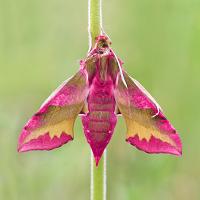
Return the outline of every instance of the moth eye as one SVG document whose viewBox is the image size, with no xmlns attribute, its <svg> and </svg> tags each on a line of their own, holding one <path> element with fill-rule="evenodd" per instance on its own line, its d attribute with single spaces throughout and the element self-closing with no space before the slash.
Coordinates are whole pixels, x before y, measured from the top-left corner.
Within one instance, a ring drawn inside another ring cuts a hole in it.
<svg viewBox="0 0 200 200">
<path fill-rule="evenodd" d="M 103 43 L 102 46 L 104 48 L 108 47 L 108 44 L 107 43 Z"/>
</svg>

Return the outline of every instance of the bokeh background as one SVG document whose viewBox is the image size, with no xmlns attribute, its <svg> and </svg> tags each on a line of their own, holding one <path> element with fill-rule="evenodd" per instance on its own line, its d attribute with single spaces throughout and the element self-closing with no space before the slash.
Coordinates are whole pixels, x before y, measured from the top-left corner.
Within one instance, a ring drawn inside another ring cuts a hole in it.
<svg viewBox="0 0 200 200">
<path fill-rule="evenodd" d="M 200 80 L 200 0 L 110 0 L 103 2 L 103 15 L 104 29 L 111 38 L 113 43 L 112 47 L 125 63 L 124 67 L 129 73 L 146 87 L 162 106 L 167 116 L 180 133 L 183 144 L 183 156 L 180 158 L 167 155 L 150 155 L 140 152 L 125 142 L 125 127 L 123 119 L 119 119 L 114 135 L 108 147 L 107 175 L 108 181 L 108 200 L 153 200 L 157 199 L 168 200 L 200 200 L 200 118 L 199 114 Z M 22 154 L 16 153 L 17 139 L 22 127 L 28 119 L 38 108 L 45 99 L 59 84 L 77 71 L 79 66 L 79 60 L 85 56 L 88 49 L 87 20 L 87 0 L 78 0 L 74 1 L 66 0 L 0 0 L 0 200 L 54 200 L 58 199 L 79 200 L 88 200 L 90 193 L 90 149 L 83 135 L 81 120 L 77 119 L 75 127 L 75 140 L 59 149 L 49 152 L 33 152 Z"/>
</svg>

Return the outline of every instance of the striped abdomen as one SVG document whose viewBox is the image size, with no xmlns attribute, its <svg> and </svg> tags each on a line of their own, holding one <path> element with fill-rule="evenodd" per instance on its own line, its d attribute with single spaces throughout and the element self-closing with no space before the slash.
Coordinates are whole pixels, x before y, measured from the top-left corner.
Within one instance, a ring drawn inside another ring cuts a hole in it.
<svg viewBox="0 0 200 200">
<path fill-rule="evenodd" d="M 100 85 L 100 83 L 96 80 L 95 79 L 93 83 L 88 98 L 88 113 L 82 117 L 82 120 L 84 128 L 84 132 L 88 142 L 89 143 L 91 147 L 96 160 L 99 160 L 105 148 L 109 142 L 112 136 L 116 123 L 117 119 L 115 113 L 114 114 L 115 108 L 115 102 L 113 94 L 113 85 L 111 81 L 107 81 Z"/>
</svg>

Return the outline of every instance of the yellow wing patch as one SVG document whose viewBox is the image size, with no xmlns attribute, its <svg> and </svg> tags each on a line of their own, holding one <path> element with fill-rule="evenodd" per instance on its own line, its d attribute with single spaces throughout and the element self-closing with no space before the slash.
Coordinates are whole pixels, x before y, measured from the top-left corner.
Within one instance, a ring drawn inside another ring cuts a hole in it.
<svg viewBox="0 0 200 200">
<path fill-rule="evenodd" d="M 151 117 L 151 113 L 150 112 L 140 111 L 135 111 L 137 110 L 133 111 L 133 116 L 124 116 L 126 122 L 127 130 L 127 138 L 130 137 L 135 137 L 137 134 L 140 140 L 145 139 L 149 142 L 152 136 L 156 138 L 162 140 L 160 141 L 166 142 L 172 145 L 172 146 L 176 146 L 175 142 L 167 135 L 167 133 L 161 131 L 157 128 L 155 123 L 156 123 L 154 118 Z"/>
<path fill-rule="evenodd" d="M 41 126 L 33 130 L 29 130 L 31 133 L 25 138 L 24 143 L 26 143 L 33 139 L 37 139 L 39 136 L 44 135 L 48 133 L 51 139 L 55 136 L 60 137 L 63 132 L 69 135 L 74 136 L 74 132 L 73 129 L 75 120 L 78 114 L 81 110 L 83 106 L 83 103 L 79 104 L 68 106 L 62 107 L 50 106 L 46 114 L 41 115 Z"/>
<path fill-rule="evenodd" d="M 37 129 L 33 131 L 32 132 L 30 135 L 28 135 L 24 141 L 24 143 L 26 143 L 33 139 L 37 139 L 38 137 L 46 134 L 47 132 L 52 140 L 56 135 L 59 138 L 63 132 L 67 134 L 72 136 L 72 138 L 74 134 L 73 132 L 73 128 L 75 119 L 70 119 L 72 120 L 65 120 L 55 125 L 48 125 Z"/>
</svg>

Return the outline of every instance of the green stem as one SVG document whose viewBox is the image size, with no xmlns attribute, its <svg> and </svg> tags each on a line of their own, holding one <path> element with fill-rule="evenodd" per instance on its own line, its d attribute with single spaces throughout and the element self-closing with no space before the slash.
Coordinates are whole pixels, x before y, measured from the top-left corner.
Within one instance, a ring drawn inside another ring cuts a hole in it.
<svg viewBox="0 0 200 200">
<path fill-rule="evenodd" d="M 102 11 L 101 9 L 102 5 L 101 0 L 88 0 L 88 24 L 89 42 L 89 48 L 93 47 L 95 42 L 95 38 L 100 34 L 101 34 L 102 22 Z"/>
<path fill-rule="evenodd" d="M 98 167 L 96 167 L 96 165 L 93 155 L 91 151 L 91 200 L 106 200 L 106 149 L 99 163 Z"/>
<path fill-rule="evenodd" d="M 96 167 L 96 163 L 91 152 L 91 200 L 106 200 L 106 149 L 99 163 L 98 167 Z M 101 5 L 101 0 L 88 0 L 88 23 L 89 43 L 89 49 L 90 51 L 92 47 L 94 47 L 96 37 L 101 34 L 102 26 L 102 13 L 101 9 L 102 3 Z"/>
</svg>

